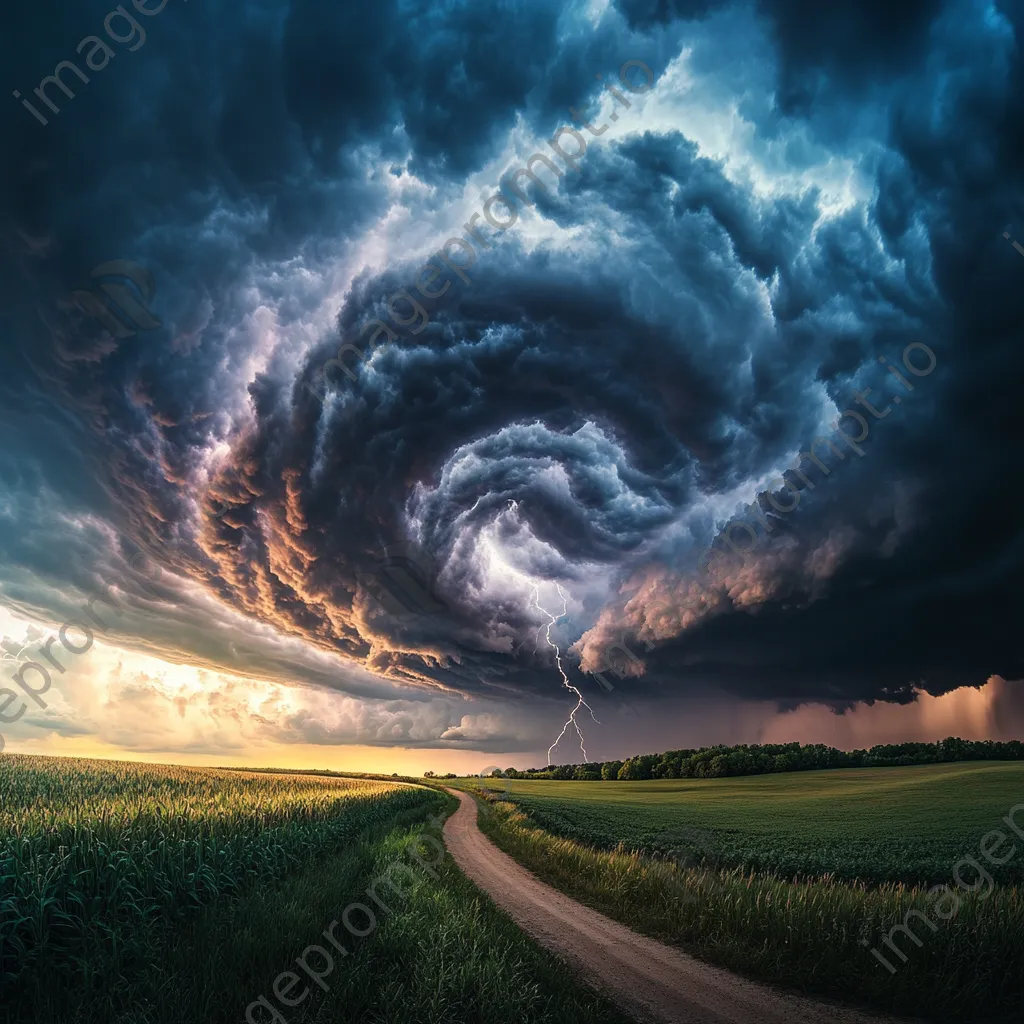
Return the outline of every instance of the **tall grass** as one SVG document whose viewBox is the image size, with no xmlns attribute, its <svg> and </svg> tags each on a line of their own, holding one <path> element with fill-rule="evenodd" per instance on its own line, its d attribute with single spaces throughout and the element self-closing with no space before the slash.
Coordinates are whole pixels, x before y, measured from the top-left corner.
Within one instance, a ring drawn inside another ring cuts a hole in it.
<svg viewBox="0 0 1024 1024">
<path fill-rule="evenodd" d="M 151 962 L 168 930 L 221 898 L 238 897 L 284 878 L 317 856 L 334 851 L 374 827 L 392 822 L 400 812 L 439 804 L 440 794 L 378 782 L 260 775 L 211 770 L 5 755 L 0 756 L 0 1007 L 22 999 L 41 999 L 54 990 L 105 991 L 112 973 L 129 982 Z"/>
<path fill-rule="evenodd" d="M 686 867 L 623 850 L 605 852 L 544 832 L 510 802 L 487 802 L 481 809 L 480 826 L 502 849 L 551 885 L 646 934 L 678 945 L 703 958 L 752 976 L 883 1010 L 959 1024 L 1020 1019 L 1024 975 L 1024 893 L 1016 887 L 996 887 L 988 898 L 958 890 L 963 905 L 951 921 L 938 920 L 924 889 L 898 884 L 866 885 L 841 881 L 829 876 L 798 882 L 753 872 Z M 924 944 L 919 948 L 904 935 L 894 939 L 909 957 L 904 964 L 884 946 L 881 950 L 898 969 L 894 976 L 869 953 L 915 907 L 937 924 L 935 933 L 914 918 L 911 925 Z"/>
<path fill-rule="evenodd" d="M 539 1024 L 631 1024 L 629 1020 L 602 997 L 577 985 L 568 969 L 531 940 L 457 869 L 450 857 L 445 857 L 434 880 L 422 872 L 407 900 L 358 951 L 355 960 L 317 1004 L 295 1019 L 298 1024 L 336 1024 L 343 1021 L 367 1024 Z M 381 845 L 374 871 L 379 872 L 400 855 L 404 837 L 395 833 Z"/>
</svg>

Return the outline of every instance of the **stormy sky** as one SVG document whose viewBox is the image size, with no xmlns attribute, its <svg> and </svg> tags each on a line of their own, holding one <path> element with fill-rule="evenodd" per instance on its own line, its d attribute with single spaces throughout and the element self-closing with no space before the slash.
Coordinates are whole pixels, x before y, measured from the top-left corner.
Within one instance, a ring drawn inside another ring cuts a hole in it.
<svg viewBox="0 0 1024 1024">
<path fill-rule="evenodd" d="M 506 753 L 540 765 L 577 698 L 591 758 L 707 742 L 777 738 L 861 742 L 930 736 L 925 708 L 960 707 L 971 693 L 986 714 L 938 715 L 943 732 L 1017 736 L 1024 727 L 1021 573 L 1020 397 L 1024 372 L 1024 144 L 1024 4 L 958 2 L 631 0 L 337 4 L 316 0 L 143 0 L 128 4 L 45 2 L 8 9 L 0 293 L 5 367 L 0 375 L 0 622 L 9 637 L 4 676 L 111 582 L 145 566 L 146 589 L 95 632 L 94 647 L 64 659 L 45 703 L 4 729 L 8 749 L 93 750 L 260 759 L 289 748 L 327 764 L 341 748 Z M 552 759 L 582 759 L 571 729 Z"/>
</svg>

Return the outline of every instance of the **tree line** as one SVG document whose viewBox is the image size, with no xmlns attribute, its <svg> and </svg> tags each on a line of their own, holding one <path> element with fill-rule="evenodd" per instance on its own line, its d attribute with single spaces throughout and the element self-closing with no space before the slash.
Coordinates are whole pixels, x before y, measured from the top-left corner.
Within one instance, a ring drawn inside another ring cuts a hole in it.
<svg viewBox="0 0 1024 1024">
<path fill-rule="evenodd" d="M 1024 744 L 1019 740 L 1005 742 L 965 740 L 951 737 L 935 743 L 913 742 L 877 745 L 870 748 L 845 751 L 822 744 L 758 744 L 724 745 L 637 755 L 624 760 L 563 765 L 521 771 L 511 768 L 505 770 L 505 776 L 517 779 L 550 779 L 596 781 L 726 777 L 818 769 L 884 767 L 981 760 L 1024 760 Z"/>
</svg>

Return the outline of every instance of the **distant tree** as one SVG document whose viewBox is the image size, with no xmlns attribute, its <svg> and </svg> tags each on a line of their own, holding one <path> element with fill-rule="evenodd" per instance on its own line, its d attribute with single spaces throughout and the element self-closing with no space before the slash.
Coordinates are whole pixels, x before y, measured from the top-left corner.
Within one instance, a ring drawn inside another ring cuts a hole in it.
<svg viewBox="0 0 1024 1024">
<path fill-rule="evenodd" d="M 517 773 L 520 778 L 561 779 L 598 777 L 610 780 L 724 777 L 807 770 L 893 766 L 967 760 L 1024 760 L 1024 742 L 967 741 L 952 737 L 937 743 L 880 744 L 866 750 L 843 751 L 823 744 L 760 744 L 728 746 L 721 745 L 633 756 L 625 761 L 554 766 Z"/>
<path fill-rule="evenodd" d="M 574 780 L 583 781 L 599 781 L 601 777 L 599 773 L 586 765 L 580 765 L 575 768 L 572 776 Z"/>
<path fill-rule="evenodd" d="M 963 740 L 953 737 L 948 737 L 938 744 L 939 750 L 945 761 L 958 761 L 964 758 L 967 744 Z"/>
<path fill-rule="evenodd" d="M 423 777 L 428 778 L 434 778 L 436 774 L 432 771 L 426 771 Z"/>
<path fill-rule="evenodd" d="M 651 761 L 655 759 L 653 755 L 641 755 L 630 759 L 624 763 L 618 774 L 619 780 L 645 780 L 651 778 Z"/>
</svg>

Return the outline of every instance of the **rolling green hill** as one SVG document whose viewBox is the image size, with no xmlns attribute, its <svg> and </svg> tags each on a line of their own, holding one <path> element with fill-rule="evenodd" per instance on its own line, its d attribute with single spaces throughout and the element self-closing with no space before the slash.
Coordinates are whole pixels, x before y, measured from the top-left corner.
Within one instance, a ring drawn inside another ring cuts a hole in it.
<svg viewBox="0 0 1024 1024">
<path fill-rule="evenodd" d="M 1024 763 L 969 762 L 901 768 L 849 769 L 721 779 L 659 780 L 598 785 L 586 782 L 496 779 L 488 785 L 503 788 L 541 828 L 604 850 L 622 843 L 628 848 L 672 856 L 685 863 L 776 871 L 784 876 L 833 874 L 850 879 L 936 883 L 946 881 L 955 862 L 975 850 L 984 834 L 1001 827 L 1000 822 L 1015 804 L 1024 802 Z M 999 882 L 1024 882 L 1023 854 L 991 872 Z M 1024 829 L 1024 810 L 1016 818 Z"/>
</svg>

